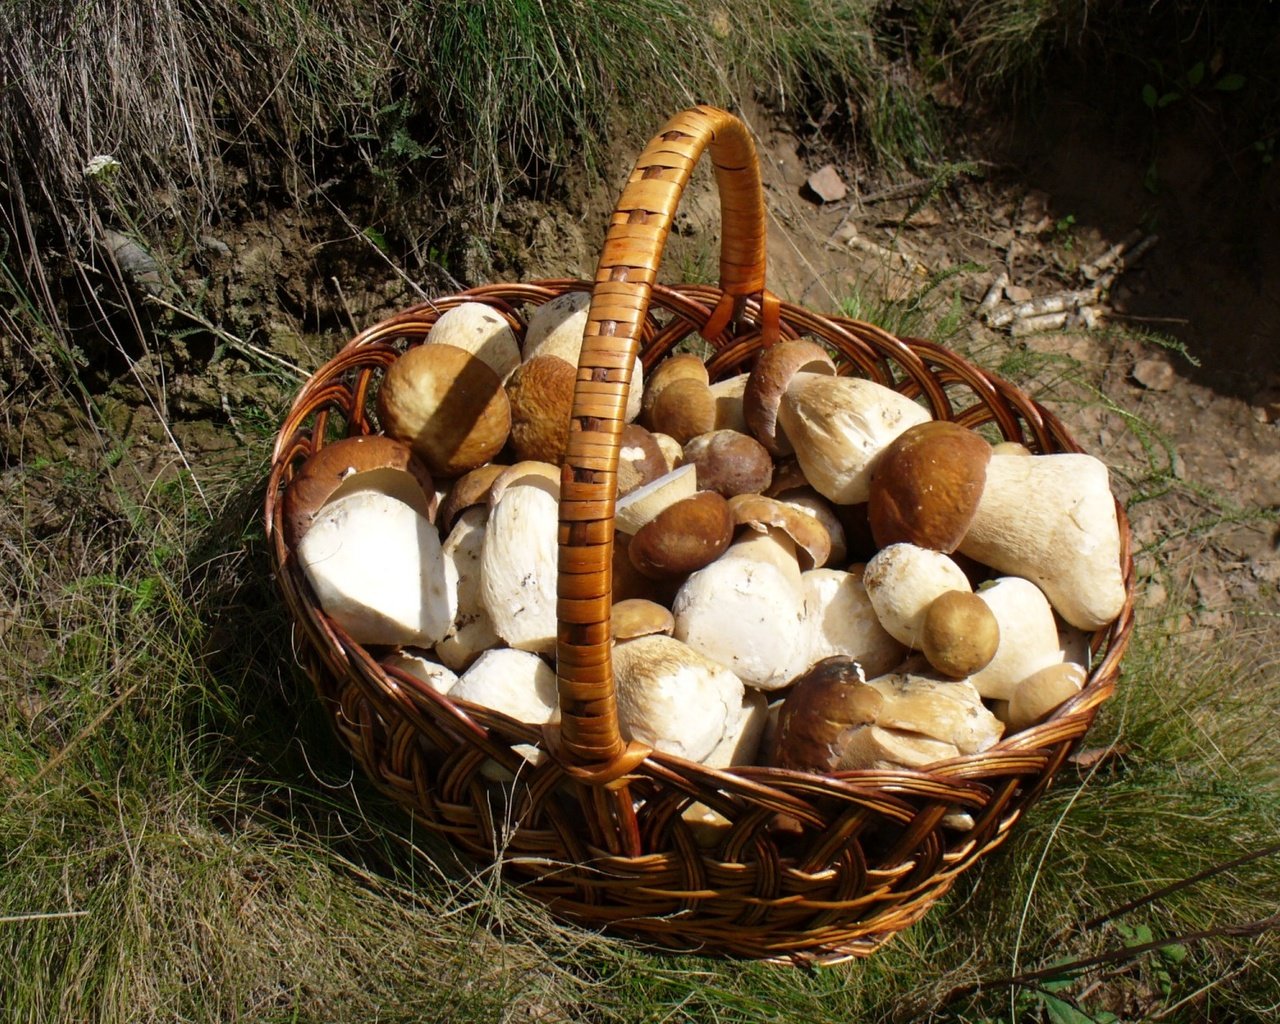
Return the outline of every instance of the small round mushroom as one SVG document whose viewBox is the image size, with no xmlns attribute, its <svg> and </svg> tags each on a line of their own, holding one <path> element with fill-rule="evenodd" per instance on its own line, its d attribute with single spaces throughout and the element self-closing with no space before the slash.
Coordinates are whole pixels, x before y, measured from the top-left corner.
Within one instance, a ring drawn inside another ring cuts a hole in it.
<svg viewBox="0 0 1280 1024">
<path fill-rule="evenodd" d="M 651 634 L 614 647 L 613 659 L 619 726 L 624 738 L 645 742 L 657 750 L 695 761 L 703 760 L 720 744 L 730 723 L 736 723 L 742 712 L 743 684 L 730 670 L 706 657 L 675 638 Z"/>
<path fill-rule="evenodd" d="M 344 438 L 320 448 L 302 464 L 285 492 L 282 511 L 286 542 L 292 547 L 298 543 L 322 508 L 330 502 L 358 491 L 371 491 L 385 494 L 407 504 L 429 521 L 434 521 L 437 507 L 433 481 L 427 468 L 406 444 L 380 434 Z"/>
<path fill-rule="evenodd" d="M 506 319 L 492 307 L 480 302 L 465 302 L 440 314 L 428 335 L 427 344 L 448 344 L 472 353 L 488 365 L 504 381 L 520 363 L 520 346 Z"/>
<path fill-rule="evenodd" d="M 700 485 L 703 489 L 717 492 L 726 498 L 745 493 L 763 493 L 769 486 L 773 473 L 772 461 L 764 446 L 747 434 L 731 430 L 715 430 L 691 438 L 683 447 L 683 462 L 697 465 Z"/>
<path fill-rule="evenodd" d="M 371 644 L 430 646 L 444 635 L 452 619 L 451 602 L 445 584 L 439 536 L 433 524 L 405 503 L 378 492 L 360 491 L 331 502 L 318 513 L 294 552 L 321 608 L 358 643 Z"/>
<path fill-rule="evenodd" d="M 619 600 L 611 607 L 611 630 L 615 642 L 620 643 L 655 634 L 671 635 L 674 629 L 674 618 L 667 608 L 654 601 L 636 598 Z"/>
<path fill-rule="evenodd" d="M 995 656 L 1001 640 L 998 621 L 988 605 L 978 595 L 968 591 L 947 591 L 935 598 L 926 611 L 921 634 L 921 651 L 932 666 L 944 675 L 962 680 L 986 667 Z"/>
<path fill-rule="evenodd" d="M 554 355 L 576 367 L 588 319 L 591 296 L 590 291 L 570 291 L 536 307 L 528 318 L 522 355 L 526 361 L 541 355 Z"/>
<path fill-rule="evenodd" d="M 540 355 L 521 364 L 511 373 L 506 385 L 506 392 L 511 412 L 510 440 L 518 460 L 536 460 L 558 465 L 563 461 L 568 439 L 576 376 L 576 368 L 555 355 Z"/>
<path fill-rule="evenodd" d="M 640 419 L 645 426 L 654 431 L 661 431 L 654 424 L 652 418 L 653 407 L 661 392 L 670 384 L 677 380 L 690 379 L 709 385 L 709 376 L 705 365 L 701 359 L 690 353 L 677 353 L 662 360 L 649 373 L 644 389 Z"/>
<path fill-rule="evenodd" d="M 966 576 L 951 558 L 937 551 L 901 542 L 882 549 L 867 564 L 863 578 L 870 600 L 882 625 L 898 641 L 916 650 L 920 649 L 927 610 L 938 597 L 949 591 L 967 591 L 971 589 Z"/>
<path fill-rule="evenodd" d="M 666 468 L 665 472 L 670 472 L 683 465 L 683 446 L 671 436 L 660 432 L 651 431 L 650 435 L 658 445 L 663 454 Z"/>
<path fill-rule="evenodd" d="M 655 398 L 650 413 L 650 420 L 653 430 L 670 435 L 683 445 L 696 436 L 714 430 L 716 412 L 715 399 L 706 383 L 693 378 L 680 378 L 669 383 Z"/>
<path fill-rule="evenodd" d="M 728 504 L 722 496 L 713 491 L 701 491 L 666 508 L 639 529 L 629 543 L 629 556 L 633 564 L 644 576 L 659 579 L 684 575 L 708 565 L 723 554 L 733 539 L 734 521 Z"/>
<path fill-rule="evenodd" d="M 991 458 L 991 447 L 978 433 L 946 420 L 933 420 L 911 426 L 891 442 L 872 463 L 869 487 L 868 511 L 873 537 L 879 547 L 903 541 L 951 554 L 959 545 L 975 513 L 986 477 L 986 467 Z"/>
<path fill-rule="evenodd" d="M 788 339 L 780 342 L 762 351 L 744 389 L 743 400 L 743 416 L 750 431 L 773 456 L 784 456 L 793 453 L 792 442 L 778 418 L 781 400 L 797 373 L 835 375 L 835 366 L 830 356 L 818 345 L 802 339 Z"/>
<path fill-rule="evenodd" d="M 499 376 L 486 363 L 463 350 L 448 344 L 424 344 L 408 350 L 388 368 L 378 392 L 376 404 L 381 425 L 388 435 L 408 443 L 434 475 L 454 478 L 494 458 L 506 442 L 511 424 L 510 407 Z"/>
</svg>

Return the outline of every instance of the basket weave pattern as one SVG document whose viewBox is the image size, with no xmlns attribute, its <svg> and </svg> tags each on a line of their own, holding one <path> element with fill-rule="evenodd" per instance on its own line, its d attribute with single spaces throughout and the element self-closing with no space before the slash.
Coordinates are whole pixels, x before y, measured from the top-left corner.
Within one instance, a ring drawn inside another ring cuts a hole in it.
<svg viewBox="0 0 1280 1024">
<path fill-rule="evenodd" d="M 1016 388 L 939 346 L 778 301 L 764 290 L 763 194 L 753 148 L 742 124 L 721 111 L 699 107 L 675 117 L 642 154 L 612 218 L 595 283 L 562 280 L 486 285 L 417 306 L 362 332 L 307 382 L 279 432 L 267 494 L 266 521 L 280 587 L 295 622 L 297 652 L 346 746 L 375 783 L 463 853 L 482 862 L 502 861 L 507 879 L 566 918 L 673 948 L 748 957 L 826 963 L 869 954 L 891 935 L 919 919 L 969 865 L 998 844 L 1052 780 L 1112 692 L 1132 625 L 1132 569 L 1127 522 L 1120 516 L 1127 601 L 1119 618 L 1092 638 L 1096 657 L 1084 689 L 1044 723 L 1013 735 L 987 751 L 935 764 L 926 771 L 864 771 L 818 775 L 757 766 L 718 771 L 626 741 L 619 733 L 612 684 L 609 625 L 615 475 L 630 369 L 638 351 L 647 370 L 685 339 L 701 334 L 714 348 L 707 364 L 713 380 L 746 371 L 759 349 L 780 337 L 807 336 L 833 349 L 841 373 L 863 376 L 922 401 L 934 417 L 988 430 L 1042 453 L 1080 450 L 1059 420 Z M 422 342 L 441 313 L 464 302 L 485 302 L 523 333 L 523 311 L 574 289 L 592 292 L 561 490 L 558 674 L 561 724 L 531 727 L 483 707 L 451 700 L 403 673 L 385 668 L 322 613 L 284 538 L 279 510 L 284 490 L 306 457 L 339 437 L 377 432 L 372 399 L 382 372 L 406 349 Z M 724 224 L 720 287 L 656 285 L 656 271 L 679 196 L 706 147 L 715 164 Z M 699 802 L 729 821 L 713 845 L 702 845 L 681 814 Z M 539 743 L 549 754 L 535 768 L 513 747 Z M 972 816 L 972 828 L 946 827 L 943 818 L 960 810 Z M 495 784 L 491 761 L 517 778 L 514 784 Z"/>
</svg>

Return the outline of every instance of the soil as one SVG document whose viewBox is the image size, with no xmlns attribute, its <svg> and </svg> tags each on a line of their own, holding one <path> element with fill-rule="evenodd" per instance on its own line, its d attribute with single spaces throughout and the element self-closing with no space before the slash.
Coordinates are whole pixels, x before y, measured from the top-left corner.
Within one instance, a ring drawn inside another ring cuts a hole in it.
<svg viewBox="0 0 1280 1024">
<path fill-rule="evenodd" d="M 899 314 L 922 305 L 936 321 L 958 309 L 948 341 L 987 366 L 1031 366 L 1026 384 L 1060 413 L 1084 448 L 1106 459 L 1130 508 L 1149 613 L 1178 608 L 1172 629 L 1200 629 L 1208 639 L 1244 624 L 1267 630 L 1280 612 L 1280 422 L 1280 171 L 1209 145 L 1196 127 L 1137 146 L 1086 106 L 1064 103 L 1014 132 L 980 125 L 959 143 L 975 169 L 920 195 L 872 200 L 911 175 L 869 172 L 812 139 L 800 139 L 763 110 L 744 114 L 760 144 L 768 197 L 770 286 L 786 300 L 829 311 L 856 296 Z M 136 351 L 101 355 L 87 377 L 111 444 L 64 394 L 27 388 L 19 354 L 7 351 L 2 369 L 9 391 L 0 446 L 7 456 L 0 492 L 26 505 L 27 528 L 36 536 L 58 533 L 72 514 L 53 476 L 41 484 L 20 470 L 41 460 L 118 478 L 127 464 L 130 486 L 143 490 L 192 466 L 197 477 L 236 465 L 249 436 L 271 432 L 263 410 L 284 408 L 292 385 L 286 365 L 306 372 L 323 362 L 352 332 L 418 300 L 424 289 L 446 292 L 452 275 L 462 281 L 591 275 L 605 219 L 638 147 L 629 140 L 606 187 L 576 193 L 570 181 L 559 204 L 526 198 L 507 204 L 495 229 L 458 248 L 448 264 L 399 275 L 351 225 L 313 213 L 263 211 L 223 225 L 181 267 L 183 291 L 200 295 L 204 325 L 162 309 Z M 1088 286 L 1081 267 L 1136 230 L 1159 238 L 1141 261 L 1123 270 L 1103 302 L 1101 328 L 1056 330 L 1016 338 L 984 325 L 973 313 L 1002 269 L 1010 276 L 1002 304 Z M 714 277 L 718 206 L 709 175 L 700 169 L 682 207 L 663 267 L 668 278 Z M 805 185 L 827 163 L 850 191 L 843 200 L 823 203 Z M 905 253 L 911 270 L 876 249 Z"/>
</svg>

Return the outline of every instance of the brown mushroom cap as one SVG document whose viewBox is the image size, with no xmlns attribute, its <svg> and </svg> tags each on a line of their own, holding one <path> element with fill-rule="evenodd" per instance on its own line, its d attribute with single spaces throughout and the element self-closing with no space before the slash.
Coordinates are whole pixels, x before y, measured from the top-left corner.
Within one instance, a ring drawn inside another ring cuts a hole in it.
<svg viewBox="0 0 1280 1024">
<path fill-rule="evenodd" d="M 843 750 L 852 735 L 860 728 L 874 724 L 884 704 L 884 697 L 861 679 L 857 663 L 853 658 L 840 655 L 822 659 L 796 679 L 780 710 L 776 738 L 775 758 L 779 767 L 807 771 L 829 771 L 841 765 Z"/>
<path fill-rule="evenodd" d="M 680 467 L 683 463 L 683 447 L 676 439 L 664 433 L 651 431 L 650 435 L 658 445 L 663 454 L 666 467 L 665 472 L 670 472 Z"/>
<path fill-rule="evenodd" d="M 670 356 L 658 363 L 649 374 L 645 382 L 641 406 L 642 410 L 640 418 L 644 424 L 654 430 L 661 429 L 654 426 L 651 418 L 653 405 L 660 394 L 670 384 L 679 379 L 693 379 L 709 385 L 709 376 L 705 365 L 700 358 L 690 353 L 679 353 Z"/>
<path fill-rule="evenodd" d="M 616 602 L 611 608 L 611 626 L 614 640 L 620 642 L 648 635 L 661 634 L 670 636 L 674 630 L 674 617 L 666 607 L 653 601 L 639 598 L 631 598 Z"/>
<path fill-rule="evenodd" d="M 650 423 L 653 430 L 668 434 L 683 445 L 696 436 L 713 430 L 715 426 L 716 410 L 715 398 L 707 384 L 694 378 L 681 378 L 671 382 L 659 393 L 653 403 L 650 414 Z"/>
<path fill-rule="evenodd" d="M 873 535 L 880 548 L 902 541 L 948 553 L 957 549 L 974 516 L 986 478 L 986 469 L 993 449 L 978 433 L 949 421 L 937 420 L 913 425 L 896 438 L 874 461 L 869 488 L 868 512 Z"/>
<path fill-rule="evenodd" d="M 381 435 L 352 436 L 325 445 L 304 462 L 286 490 L 282 511 L 286 542 L 292 547 L 300 540 L 321 508 L 330 502 L 356 491 L 379 491 L 407 504 L 429 521 L 436 521 L 436 498 L 431 474 L 423 463 L 405 443 Z"/>
<path fill-rule="evenodd" d="M 947 591 L 933 600 L 926 613 L 921 634 L 921 649 L 929 663 L 940 673 L 955 678 L 965 678 L 985 667 L 995 656 L 1000 640 L 998 621 L 988 605 L 977 594 L 963 591 Z"/>
<path fill-rule="evenodd" d="M 702 488 L 717 492 L 726 498 L 745 493 L 763 493 L 773 478 L 773 464 L 768 452 L 758 441 L 746 434 L 731 430 L 716 430 L 691 438 L 683 447 L 684 462 L 696 464 L 699 483 Z"/>
<path fill-rule="evenodd" d="M 446 535 L 451 531 L 458 517 L 469 508 L 481 505 L 487 505 L 489 492 L 495 480 L 509 467 L 492 463 L 488 463 L 464 474 L 456 480 L 440 504 L 438 520 L 442 533 Z"/>
<path fill-rule="evenodd" d="M 379 419 L 386 434 L 408 443 L 436 476 L 455 477 L 492 459 L 506 443 L 511 423 L 510 407 L 499 377 L 487 364 L 464 350 L 447 344 L 424 344 L 408 350 L 388 368 L 378 392 L 376 404 Z"/>
<path fill-rule="evenodd" d="M 629 493 L 637 488 L 658 478 L 668 472 L 666 457 L 658 439 L 651 432 L 635 423 L 624 425 L 620 435 L 617 475 L 618 496 Z"/>
<path fill-rule="evenodd" d="M 647 577 L 662 579 L 690 573 L 715 561 L 728 547 L 733 537 L 734 522 L 728 504 L 722 496 L 712 491 L 702 491 L 669 506 L 648 522 L 634 535 L 629 546 L 629 556 L 634 566 Z"/>
<path fill-rule="evenodd" d="M 819 345 L 802 339 L 781 341 L 762 351 L 746 385 L 743 395 L 743 416 L 751 432 L 773 456 L 790 455 L 793 449 L 777 422 L 779 404 L 793 376 L 799 372 L 835 375 L 834 361 Z"/>
<path fill-rule="evenodd" d="M 511 409 L 511 442 L 517 459 L 541 461 L 558 465 L 562 462 L 567 444 L 577 371 L 574 366 L 555 355 L 539 355 L 518 366 L 511 375 L 505 388 Z"/>
<path fill-rule="evenodd" d="M 555 499 L 559 499 L 561 478 L 560 469 L 553 464 L 536 460 L 525 460 L 508 467 L 503 467 L 498 475 L 494 478 L 487 495 L 487 503 L 491 509 L 498 503 L 507 489 L 513 486 L 536 486 Z"/>
<path fill-rule="evenodd" d="M 807 570 L 825 565 L 830 556 L 831 538 L 823 524 L 815 517 L 775 499 L 755 494 L 741 494 L 729 499 L 729 507 L 732 513 L 735 526 L 747 526 L 763 534 L 772 528 L 786 533 L 795 544 L 800 567 Z"/>
</svg>

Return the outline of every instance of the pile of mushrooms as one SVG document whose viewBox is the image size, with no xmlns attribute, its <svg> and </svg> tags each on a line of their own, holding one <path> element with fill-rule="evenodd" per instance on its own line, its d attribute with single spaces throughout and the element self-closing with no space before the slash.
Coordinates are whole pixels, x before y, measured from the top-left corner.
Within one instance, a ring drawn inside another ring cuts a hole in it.
<svg viewBox="0 0 1280 1024">
<path fill-rule="evenodd" d="M 669 754 L 721 768 L 754 763 L 817 772 L 925 766 L 987 749 L 1007 734 L 1041 722 L 1081 689 L 1088 673 L 1088 636 L 1119 616 L 1125 601 L 1118 524 L 1106 466 L 1086 454 L 1036 455 L 932 416 L 923 405 L 877 382 L 838 374 L 827 351 L 807 340 L 785 340 L 761 353 L 752 371 L 714 383 L 694 355 L 668 356 L 644 381 L 637 361 L 620 445 L 613 576 L 613 659 L 621 732 Z M 534 309 L 526 323 L 478 302 L 461 304 L 439 317 L 426 339 L 389 366 L 376 395 L 381 434 L 327 443 L 301 467 L 283 499 L 286 539 L 330 622 L 392 666 L 444 694 L 538 725 L 557 720 L 554 668 L 559 478 L 589 297 L 574 291 Z"/>
</svg>

